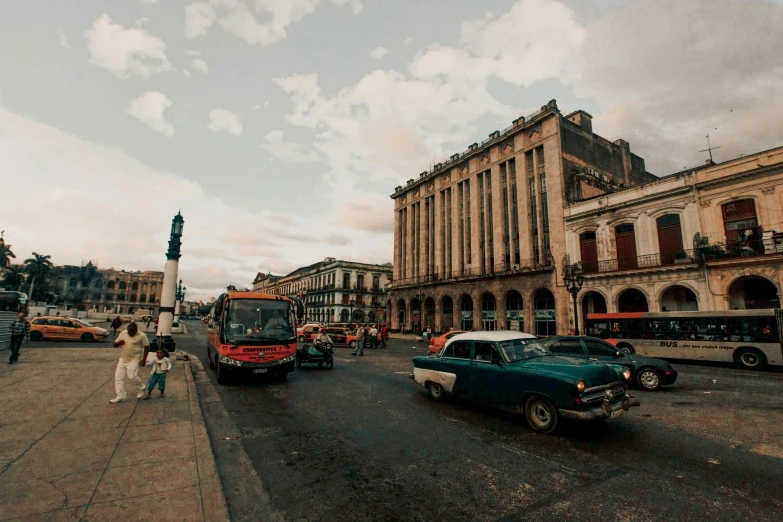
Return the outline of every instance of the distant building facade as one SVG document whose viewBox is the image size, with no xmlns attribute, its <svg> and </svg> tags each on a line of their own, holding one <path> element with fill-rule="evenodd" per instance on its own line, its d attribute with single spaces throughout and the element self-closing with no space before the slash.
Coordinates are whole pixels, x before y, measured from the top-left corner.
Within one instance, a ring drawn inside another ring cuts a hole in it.
<svg viewBox="0 0 783 522">
<path fill-rule="evenodd" d="M 153 271 L 144 271 L 128 272 L 123 270 L 101 269 L 89 262 L 84 266 L 58 266 L 54 268 L 54 291 L 57 303 L 80 310 L 115 313 L 132 313 L 139 309 L 151 309 L 156 316 L 159 312 L 163 272 Z"/>
<path fill-rule="evenodd" d="M 295 295 L 303 299 L 306 309 L 306 320 L 327 323 L 371 322 L 384 321 L 387 305 L 386 292 L 392 277 L 393 268 L 391 263 L 383 264 L 370 264 L 339 260 L 330 257 L 281 277 L 259 274 L 254 281 L 253 287 L 255 291 L 279 295 Z"/>
<path fill-rule="evenodd" d="M 532 115 L 515 120 L 508 129 L 491 133 L 485 142 L 472 144 L 468 149 L 395 189 L 394 276 L 390 296 L 392 329 L 409 331 L 423 328 L 444 329 L 517 329 L 542 335 L 565 333 L 570 329 L 569 296 L 558 275 L 557 266 L 566 254 L 564 215 L 566 203 L 590 198 L 600 194 L 653 181 L 658 178 L 646 171 L 643 159 L 631 153 L 629 144 L 621 139 L 611 142 L 592 132 L 592 116 L 580 110 L 563 117 L 553 100 Z"/>
<path fill-rule="evenodd" d="M 571 262 L 580 263 L 585 282 L 577 300 L 583 327 L 586 314 L 595 312 L 704 311 L 779 307 L 783 269 L 783 151 L 783 147 L 716 164 L 712 162 L 635 187 L 568 204 L 565 209 L 566 245 Z"/>
</svg>

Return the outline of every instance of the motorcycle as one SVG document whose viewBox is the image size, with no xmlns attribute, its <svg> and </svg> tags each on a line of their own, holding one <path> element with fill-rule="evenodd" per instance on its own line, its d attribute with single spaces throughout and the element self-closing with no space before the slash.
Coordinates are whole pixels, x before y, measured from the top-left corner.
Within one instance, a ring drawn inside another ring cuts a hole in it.
<svg viewBox="0 0 783 522">
<path fill-rule="evenodd" d="M 297 355 L 297 367 L 301 367 L 305 363 L 317 363 L 320 368 L 324 364 L 328 369 L 332 369 L 333 365 L 333 357 L 334 355 L 332 343 L 321 343 L 316 341 L 313 345 L 308 344 L 304 344 Z"/>
</svg>

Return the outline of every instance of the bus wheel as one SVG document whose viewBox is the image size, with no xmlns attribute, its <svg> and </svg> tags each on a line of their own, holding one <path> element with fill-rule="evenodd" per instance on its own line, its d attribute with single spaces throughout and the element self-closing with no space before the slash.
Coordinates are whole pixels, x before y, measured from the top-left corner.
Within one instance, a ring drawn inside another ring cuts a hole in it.
<svg viewBox="0 0 783 522">
<path fill-rule="evenodd" d="M 216 379 L 219 384 L 226 384 L 228 381 L 228 373 L 226 369 L 224 369 L 223 365 L 218 362 L 217 354 L 215 359 L 216 373 Z"/>
<path fill-rule="evenodd" d="M 626 343 L 621 343 L 617 345 L 617 348 L 628 354 L 634 354 L 635 352 L 633 348 L 633 347 Z"/>
<path fill-rule="evenodd" d="M 650 368 L 642 368 L 637 375 L 637 383 L 640 388 L 646 391 L 656 391 L 660 389 L 662 385 L 662 376 L 657 370 Z"/>
<path fill-rule="evenodd" d="M 735 354 L 735 361 L 740 368 L 756 370 L 760 370 L 766 367 L 767 361 L 763 353 L 754 348 L 740 348 Z"/>
</svg>

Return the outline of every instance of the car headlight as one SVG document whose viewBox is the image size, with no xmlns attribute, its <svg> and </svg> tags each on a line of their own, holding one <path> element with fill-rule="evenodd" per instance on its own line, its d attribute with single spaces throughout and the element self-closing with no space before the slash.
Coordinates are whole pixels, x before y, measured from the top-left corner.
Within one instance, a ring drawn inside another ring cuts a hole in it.
<svg viewBox="0 0 783 522">
<path fill-rule="evenodd" d="M 230 365 L 233 366 L 238 366 L 238 367 L 242 366 L 242 362 L 225 356 L 221 356 L 219 361 L 224 364 Z"/>
<path fill-rule="evenodd" d="M 623 371 L 623 376 L 626 380 L 630 380 L 631 378 L 631 373 L 629 369 L 625 369 L 624 373 Z"/>
<path fill-rule="evenodd" d="M 579 393 L 585 392 L 584 391 L 585 389 L 585 385 L 584 381 L 579 381 L 576 386 Z"/>
</svg>

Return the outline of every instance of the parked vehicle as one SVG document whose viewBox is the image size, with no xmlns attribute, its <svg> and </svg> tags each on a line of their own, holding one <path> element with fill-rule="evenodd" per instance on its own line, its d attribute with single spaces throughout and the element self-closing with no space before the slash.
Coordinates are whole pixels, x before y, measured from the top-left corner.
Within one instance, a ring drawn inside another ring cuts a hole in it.
<svg viewBox="0 0 783 522">
<path fill-rule="evenodd" d="M 602 420 L 614 417 L 640 404 L 639 400 L 626 394 L 627 384 L 631 377 L 631 371 L 620 366 L 556 356 L 547 350 L 534 335 L 516 332 L 467 332 L 452 337 L 439 354 L 414 357 L 412 379 L 427 389 L 431 398 L 438 401 L 450 394 L 479 403 L 514 412 L 523 412 L 532 429 L 544 433 L 551 433 L 556 429 L 562 417 L 582 421 Z"/>
<path fill-rule="evenodd" d="M 465 332 L 460 330 L 456 330 L 445 333 L 437 337 L 432 338 L 428 349 L 429 353 L 437 353 L 441 350 L 448 340 L 457 335 Z"/>
<path fill-rule="evenodd" d="M 294 327 L 297 316 L 302 317 L 304 310 L 301 300 L 295 297 L 285 297 L 239 291 L 231 291 L 221 295 L 212 307 L 210 320 L 207 330 L 207 354 L 210 367 L 217 369 L 217 379 L 220 384 L 227 382 L 230 372 L 242 371 L 257 374 L 270 374 L 283 381 L 295 367 L 297 346 Z"/>
<path fill-rule="evenodd" d="M 348 330 L 345 328 L 331 327 L 327 327 L 325 330 L 326 334 L 331 338 L 336 345 L 348 345 L 347 338 L 348 334 Z"/>
<path fill-rule="evenodd" d="M 297 329 L 297 340 L 300 342 L 312 342 L 321 329 L 321 325 L 310 323 L 312 324 L 306 324 Z"/>
<path fill-rule="evenodd" d="M 332 369 L 333 365 L 333 345 L 330 343 L 322 343 L 317 341 L 313 344 L 304 344 L 297 353 L 297 367 L 301 367 L 302 364 L 309 363 L 317 363 L 319 368 L 324 364 L 328 369 Z"/>
<path fill-rule="evenodd" d="M 769 366 L 783 366 L 783 344 L 780 333 L 783 322 L 783 311 L 779 308 L 752 310 L 656 312 L 632 313 L 605 313 L 587 314 L 587 334 L 601 338 L 625 352 L 669 359 L 697 360 L 733 363 L 741 368 L 759 370 Z"/>
<path fill-rule="evenodd" d="M 109 336 L 108 330 L 93 325 L 85 321 L 78 319 L 52 316 L 33 317 L 30 327 L 30 339 L 34 341 L 47 340 L 80 340 L 84 342 L 103 341 Z"/>
<path fill-rule="evenodd" d="M 121 317 L 122 322 L 125 323 L 130 323 L 135 321 L 135 317 L 131 314 L 126 314 Z"/>
<path fill-rule="evenodd" d="M 641 389 L 647 391 L 658 391 L 662 386 L 673 384 L 677 378 L 677 373 L 668 362 L 660 359 L 633 354 L 629 354 L 600 339 L 587 336 L 556 336 L 548 338 L 541 343 L 555 355 L 585 360 L 597 361 L 620 365 L 627 368 L 631 371 L 631 381 Z"/>
</svg>

